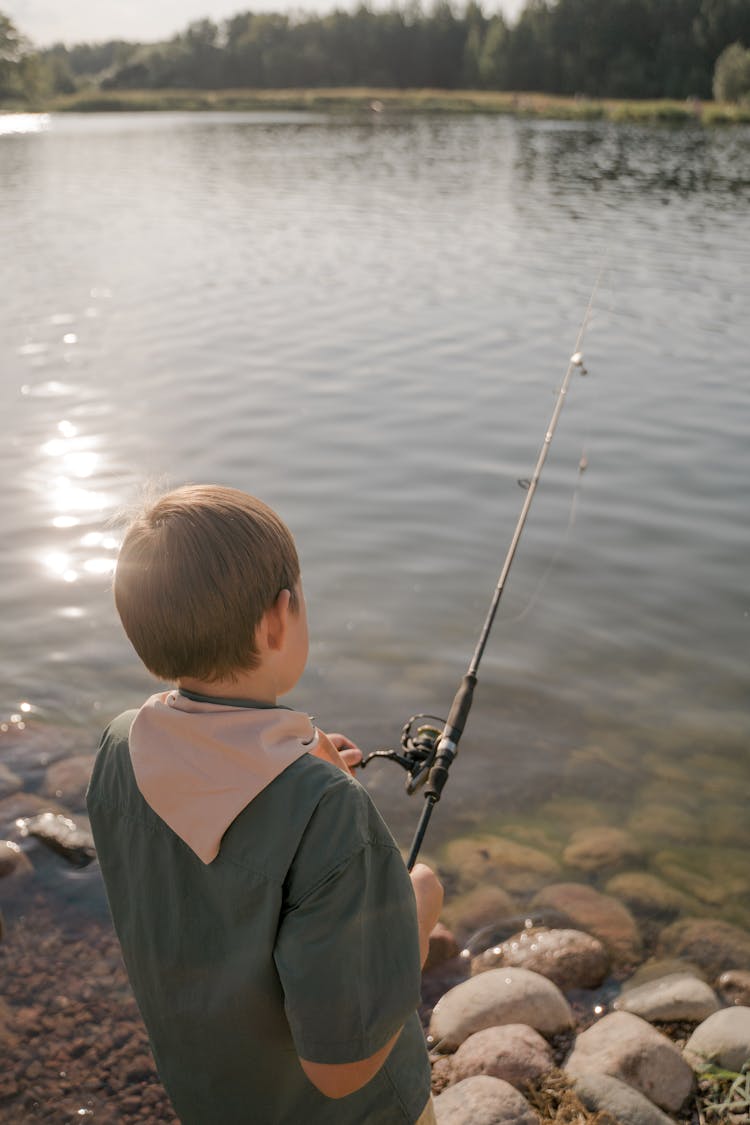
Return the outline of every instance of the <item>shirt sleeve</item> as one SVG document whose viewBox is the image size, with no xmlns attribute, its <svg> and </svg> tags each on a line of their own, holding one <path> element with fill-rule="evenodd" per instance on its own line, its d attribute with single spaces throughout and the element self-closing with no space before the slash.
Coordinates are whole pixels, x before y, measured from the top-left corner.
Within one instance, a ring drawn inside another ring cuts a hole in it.
<svg viewBox="0 0 750 1125">
<path fill-rule="evenodd" d="M 342 775 L 320 802 L 308 825 L 287 881 L 285 906 L 273 955 L 284 992 L 286 1014 L 299 1057 L 315 1063 L 342 1064 L 367 1058 L 384 1046 L 399 1030 L 419 1003 L 421 972 L 415 897 L 401 854 L 363 787 Z"/>
</svg>

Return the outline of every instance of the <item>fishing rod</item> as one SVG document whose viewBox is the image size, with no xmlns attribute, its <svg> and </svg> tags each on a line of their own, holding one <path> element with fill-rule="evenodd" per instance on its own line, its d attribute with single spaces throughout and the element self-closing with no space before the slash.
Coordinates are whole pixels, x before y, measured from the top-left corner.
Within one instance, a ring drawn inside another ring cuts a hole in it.
<svg viewBox="0 0 750 1125">
<path fill-rule="evenodd" d="M 394 761 L 408 772 L 406 791 L 410 795 L 424 785 L 425 804 L 413 839 L 406 867 L 411 871 L 417 859 L 434 807 L 440 800 L 468 718 L 478 677 L 478 670 L 550 447 L 574 371 L 586 375 L 581 349 L 601 277 L 601 270 L 589 299 L 555 404 L 531 478 L 518 481 L 526 494 L 475 650 L 454 698 L 447 720 L 425 714 L 413 715 L 402 728 L 401 740 L 402 753 L 392 750 L 375 750 L 362 760 L 361 769 L 374 759 L 383 758 Z"/>
</svg>

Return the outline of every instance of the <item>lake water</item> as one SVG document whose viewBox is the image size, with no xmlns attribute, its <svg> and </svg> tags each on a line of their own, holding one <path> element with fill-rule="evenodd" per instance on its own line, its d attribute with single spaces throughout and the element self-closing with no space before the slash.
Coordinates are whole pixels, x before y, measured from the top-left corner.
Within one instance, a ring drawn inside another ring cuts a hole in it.
<svg viewBox="0 0 750 1125">
<path fill-rule="evenodd" d="M 459 758 L 428 835 L 427 852 L 455 833 L 487 828 L 562 846 L 572 830 L 600 820 L 638 832 L 652 870 L 706 879 L 711 908 L 750 924 L 745 850 L 750 843 L 748 693 L 750 521 L 750 129 L 666 129 L 469 117 L 330 118 L 297 114 L 170 114 L 0 118 L 0 391 L 3 416 L 0 583 L 0 716 L 7 727 L 0 755 L 36 789 L 44 761 L 23 749 L 25 732 L 60 730 L 67 753 L 93 752 L 103 723 L 154 690 L 120 632 L 109 590 L 119 534 L 110 519 L 147 482 L 217 481 L 257 493 L 280 511 L 299 541 L 311 618 L 311 665 L 290 701 L 370 748 L 392 745 L 412 712 L 446 712 L 474 647 L 523 498 L 517 481 L 531 473 L 591 291 L 599 278 L 584 346 L 588 377 L 575 376 L 489 645 Z M 373 764 L 363 777 L 401 841 L 408 843 L 422 799 L 406 799 L 397 767 Z"/>
</svg>

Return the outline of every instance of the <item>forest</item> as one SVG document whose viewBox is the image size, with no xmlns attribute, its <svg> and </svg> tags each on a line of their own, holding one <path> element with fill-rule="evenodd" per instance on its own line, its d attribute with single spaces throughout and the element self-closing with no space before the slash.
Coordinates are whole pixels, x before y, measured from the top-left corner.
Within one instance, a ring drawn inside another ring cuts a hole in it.
<svg viewBox="0 0 750 1125">
<path fill-rule="evenodd" d="M 750 96 L 750 7 L 748 0 L 529 0 L 514 23 L 470 0 L 461 8 L 439 0 L 427 11 L 416 2 L 375 12 L 366 6 L 319 15 L 245 11 L 219 23 L 203 18 L 166 41 L 157 43 L 107 42 L 35 48 L 0 11 L 0 102 L 31 100 L 81 90 L 193 90 L 361 87 L 412 89 L 526 91 L 600 98 L 693 98 L 738 101 Z"/>
</svg>

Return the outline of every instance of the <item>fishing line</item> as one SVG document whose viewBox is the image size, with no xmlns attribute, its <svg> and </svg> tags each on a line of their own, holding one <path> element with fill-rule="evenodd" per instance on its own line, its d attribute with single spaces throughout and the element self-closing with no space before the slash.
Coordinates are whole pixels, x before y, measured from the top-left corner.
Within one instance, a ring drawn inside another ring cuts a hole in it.
<svg viewBox="0 0 750 1125">
<path fill-rule="evenodd" d="M 374 751 L 362 760 L 361 769 L 375 758 L 389 758 L 407 770 L 406 791 L 411 794 L 424 785 L 425 804 L 414 837 L 407 862 L 408 869 L 412 870 L 422 844 L 433 809 L 440 799 L 449 775 L 449 770 L 458 753 L 458 746 L 470 712 L 480 664 L 550 447 L 574 371 L 584 374 L 582 344 L 591 319 L 604 268 L 603 263 L 598 272 L 554 406 L 531 478 L 520 483 L 526 488 L 526 494 L 475 649 L 467 670 L 456 693 L 446 722 L 429 715 L 415 715 L 403 726 L 401 738 L 402 751 L 386 750 Z M 585 470 L 585 451 L 579 464 L 579 476 Z"/>
</svg>

